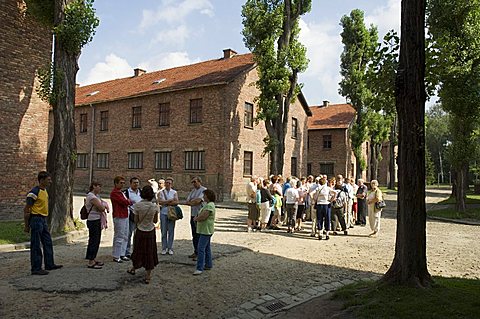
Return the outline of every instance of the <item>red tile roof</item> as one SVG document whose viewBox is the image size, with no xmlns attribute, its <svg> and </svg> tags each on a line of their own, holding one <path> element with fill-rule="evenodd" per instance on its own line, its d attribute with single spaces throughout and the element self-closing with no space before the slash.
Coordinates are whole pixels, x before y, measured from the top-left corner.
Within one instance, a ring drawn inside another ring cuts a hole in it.
<svg viewBox="0 0 480 319">
<path fill-rule="evenodd" d="M 356 110 L 349 104 L 331 104 L 327 106 L 313 106 L 309 108 L 313 115 L 308 118 L 308 130 L 329 129 L 345 129 L 349 127 L 352 122 L 355 118 Z"/>
<path fill-rule="evenodd" d="M 204 86 L 209 86 L 228 83 L 241 74 L 252 69 L 255 65 L 253 60 L 253 56 L 250 52 L 249 54 L 236 55 L 227 59 L 222 58 L 174 68 L 147 73 L 139 76 L 133 76 L 80 87 L 76 88 L 76 94 L 75 105 L 81 105 L 91 104 L 156 93 L 179 90 Z M 161 83 L 154 83 L 158 81 Z"/>
</svg>

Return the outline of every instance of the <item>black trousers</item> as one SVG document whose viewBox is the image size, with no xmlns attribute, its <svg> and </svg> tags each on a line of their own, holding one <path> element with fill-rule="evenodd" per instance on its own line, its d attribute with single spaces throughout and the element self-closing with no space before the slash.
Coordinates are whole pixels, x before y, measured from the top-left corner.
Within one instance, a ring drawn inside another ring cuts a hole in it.
<svg viewBox="0 0 480 319">
<path fill-rule="evenodd" d="M 344 208 L 333 208 L 332 206 L 332 221 L 336 221 L 335 222 L 333 230 L 334 232 L 336 229 L 338 224 L 337 223 L 339 222 L 341 226 L 341 230 L 344 231 L 346 230 L 346 224 L 344 216 Z"/>
<path fill-rule="evenodd" d="M 101 237 L 101 220 L 99 219 L 97 220 L 87 220 L 87 226 L 89 230 L 89 237 L 86 255 L 86 259 L 90 260 L 94 260 L 96 258 L 99 248 Z"/>
</svg>

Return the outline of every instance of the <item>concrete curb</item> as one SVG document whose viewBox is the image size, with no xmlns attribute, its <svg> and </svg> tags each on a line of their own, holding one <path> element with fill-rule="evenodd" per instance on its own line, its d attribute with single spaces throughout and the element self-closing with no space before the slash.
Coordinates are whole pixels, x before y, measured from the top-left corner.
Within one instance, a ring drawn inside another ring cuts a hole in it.
<svg viewBox="0 0 480 319">
<path fill-rule="evenodd" d="M 52 241 L 55 243 L 66 243 L 71 242 L 74 240 L 88 235 L 88 230 L 84 229 L 86 230 L 72 231 L 67 233 L 63 235 L 55 237 L 52 237 Z M 30 247 L 30 242 L 25 242 L 21 243 L 1 245 L 0 246 L 0 253 L 11 252 L 17 251 L 28 250 Z"/>
</svg>

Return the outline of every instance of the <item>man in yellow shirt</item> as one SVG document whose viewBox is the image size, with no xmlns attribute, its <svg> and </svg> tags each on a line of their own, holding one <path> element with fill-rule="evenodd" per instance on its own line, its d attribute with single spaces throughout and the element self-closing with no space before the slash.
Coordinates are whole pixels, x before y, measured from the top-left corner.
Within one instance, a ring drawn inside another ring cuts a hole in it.
<svg viewBox="0 0 480 319">
<path fill-rule="evenodd" d="M 39 185 L 35 187 L 27 194 L 26 205 L 24 209 L 25 231 L 31 234 L 30 256 L 31 260 L 31 271 L 32 275 L 46 275 L 50 272 L 46 270 L 54 270 L 63 267 L 54 263 L 52 239 L 48 229 L 48 227 L 46 219 L 48 215 L 48 194 L 46 189 L 51 183 L 51 178 L 49 173 L 45 171 L 41 171 L 38 175 L 38 179 Z M 45 269 L 42 269 L 42 258 L 44 259 Z M 40 245 L 41 242 L 43 249 L 43 255 Z"/>
</svg>

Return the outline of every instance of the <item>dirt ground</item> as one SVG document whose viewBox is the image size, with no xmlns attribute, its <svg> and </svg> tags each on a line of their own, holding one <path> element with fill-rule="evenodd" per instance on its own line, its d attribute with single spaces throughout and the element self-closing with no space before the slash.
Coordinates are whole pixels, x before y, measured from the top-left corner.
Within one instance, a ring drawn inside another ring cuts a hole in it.
<svg viewBox="0 0 480 319">
<path fill-rule="evenodd" d="M 0 318 L 155 318 L 225 318 L 233 316 L 242 304 L 266 294 L 285 293 L 296 295 L 316 285 L 349 278 L 360 278 L 374 274 L 383 274 L 389 267 L 393 258 L 396 226 L 395 213 L 395 197 L 387 196 L 387 211 L 383 213 L 380 235 L 376 238 L 369 238 L 370 227 L 356 227 L 350 230 L 348 236 L 331 236 L 330 241 L 320 240 L 309 237 L 310 223 L 304 223 L 304 231 L 288 235 L 285 231 L 272 231 L 247 233 L 245 225 L 246 211 L 231 209 L 217 209 L 216 234 L 212 237 L 212 249 L 214 256 L 214 268 L 199 276 L 193 276 L 194 264 L 187 256 L 192 252 L 188 219 L 189 215 L 188 209 L 184 210 L 186 217 L 177 223 L 173 256 L 160 256 L 160 264 L 153 272 L 152 282 L 147 286 L 142 282 L 143 270 L 137 271 L 136 277 L 126 273 L 130 263 L 116 264 L 111 260 L 112 228 L 104 231 L 98 259 L 105 262 L 105 267 L 100 270 L 87 269 L 84 258 L 87 240 L 85 236 L 67 244 L 54 244 L 55 262 L 63 264 L 64 268 L 53 271 L 47 276 L 30 276 L 29 250 L 0 253 Z M 427 245 L 428 267 L 432 275 L 472 278 L 480 278 L 478 226 L 472 226 L 433 221 L 427 221 Z M 306 303 L 291 310 L 286 318 L 308 318 L 307 314 L 312 312 Z M 429 191 L 427 201 L 430 205 L 446 197 L 449 191 Z M 156 242 L 160 242 L 159 231 Z"/>
</svg>

